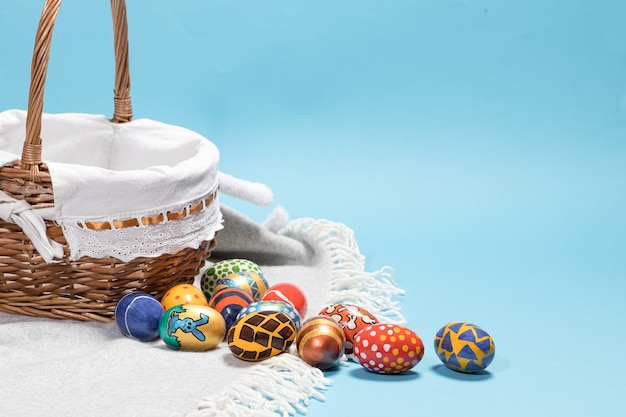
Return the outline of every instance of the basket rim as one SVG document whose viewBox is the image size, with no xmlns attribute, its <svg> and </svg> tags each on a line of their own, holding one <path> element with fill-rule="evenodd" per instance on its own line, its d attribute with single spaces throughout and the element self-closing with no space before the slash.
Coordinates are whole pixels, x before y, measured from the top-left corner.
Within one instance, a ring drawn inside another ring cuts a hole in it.
<svg viewBox="0 0 626 417">
<path fill-rule="evenodd" d="M 213 193 L 218 187 L 218 168 L 220 155 L 216 145 L 201 135 L 189 129 L 148 119 L 138 119 L 122 125 L 110 123 L 104 116 L 79 113 L 45 114 L 48 137 L 45 162 L 51 177 L 56 216 L 60 218 L 79 218 L 96 221 L 111 217 L 128 218 L 155 214 L 155 208 L 168 210 L 195 203 Z M 26 112 L 22 110 L 9 110 L 0 113 L 0 143 L 4 144 L 0 152 L 0 166 L 6 167 L 16 164 L 20 157 L 14 152 L 19 149 L 20 133 L 24 126 Z M 97 149 L 105 149 L 106 153 L 98 155 Z M 94 152 L 93 146 L 99 146 Z"/>
</svg>

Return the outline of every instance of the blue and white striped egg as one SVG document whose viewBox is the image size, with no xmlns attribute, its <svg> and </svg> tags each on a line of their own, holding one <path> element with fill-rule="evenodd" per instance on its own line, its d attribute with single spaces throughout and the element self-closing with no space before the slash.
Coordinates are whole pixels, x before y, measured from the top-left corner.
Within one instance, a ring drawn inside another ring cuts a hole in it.
<svg viewBox="0 0 626 417">
<path fill-rule="evenodd" d="M 298 312 L 293 305 L 285 302 L 272 300 L 267 300 L 265 301 L 258 301 L 251 303 L 242 309 L 236 318 L 238 320 L 247 315 L 259 312 L 279 312 L 284 314 L 293 322 L 296 331 L 300 329 L 301 325 L 301 318 Z"/>
</svg>

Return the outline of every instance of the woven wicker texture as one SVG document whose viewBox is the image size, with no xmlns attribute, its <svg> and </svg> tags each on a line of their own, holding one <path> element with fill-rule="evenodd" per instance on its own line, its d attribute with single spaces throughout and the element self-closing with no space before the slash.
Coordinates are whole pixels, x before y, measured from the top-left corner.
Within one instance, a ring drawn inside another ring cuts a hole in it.
<svg viewBox="0 0 626 417">
<path fill-rule="evenodd" d="M 96 259 L 84 257 L 77 261 L 69 261 L 69 248 L 60 227 L 51 221 L 46 221 L 47 235 L 64 246 L 64 258 L 50 263 L 45 262 L 19 226 L 0 220 L 0 311 L 35 316 L 84 320 L 112 321 L 116 302 L 124 295 L 133 291 L 143 291 L 159 297 L 172 285 L 192 282 L 215 245 L 215 240 L 203 242 L 198 249 L 186 249 L 174 254 L 165 254 L 155 258 L 137 258 L 125 263 L 113 258 Z M 41 122 L 43 109 L 43 95 L 54 23 L 62 0 L 46 0 L 37 31 L 32 66 L 25 140 L 20 164 L 0 168 L 0 190 L 13 198 L 23 200 L 38 208 L 55 206 L 50 174 L 42 160 Z M 124 0 L 111 0 L 114 30 L 115 66 L 114 114 L 111 120 L 114 124 L 132 121 L 128 51 L 126 5 Z"/>
</svg>

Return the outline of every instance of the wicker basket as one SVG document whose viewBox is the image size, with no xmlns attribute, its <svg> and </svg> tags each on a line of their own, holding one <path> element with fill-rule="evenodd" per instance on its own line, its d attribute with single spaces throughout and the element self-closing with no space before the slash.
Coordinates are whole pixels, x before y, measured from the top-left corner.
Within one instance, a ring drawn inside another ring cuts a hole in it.
<svg viewBox="0 0 626 417">
<path fill-rule="evenodd" d="M 135 291 L 143 291 L 159 297 L 171 286 L 178 283 L 192 283 L 215 245 L 215 238 L 204 241 L 198 247 L 185 248 L 174 254 L 162 254 L 157 257 L 140 257 L 124 262 L 114 257 L 94 258 L 84 256 L 77 260 L 70 259 L 70 248 L 59 224 L 53 220 L 45 220 L 46 235 L 63 246 L 64 257 L 49 262 L 45 261 L 20 226 L 0 219 L 0 311 L 35 316 L 69 319 L 107 321 L 112 321 L 116 303 L 125 294 Z M 0 168 L 0 190 L 12 198 L 25 201 L 35 208 L 52 208 L 55 204 L 51 174 L 42 159 L 42 141 L 40 137 L 43 107 L 43 92 L 53 27 L 62 0 L 46 0 L 37 32 L 33 61 L 26 127 L 26 134 L 20 163 Z M 128 64 L 128 52 L 126 6 L 124 0 L 111 0 L 115 38 L 116 80 L 113 123 L 128 123 L 132 118 Z M 217 202 L 214 194 L 197 204 L 183 209 L 178 217 L 183 217 Z M 170 221 L 177 221 L 175 216 Z"/>
</svg>

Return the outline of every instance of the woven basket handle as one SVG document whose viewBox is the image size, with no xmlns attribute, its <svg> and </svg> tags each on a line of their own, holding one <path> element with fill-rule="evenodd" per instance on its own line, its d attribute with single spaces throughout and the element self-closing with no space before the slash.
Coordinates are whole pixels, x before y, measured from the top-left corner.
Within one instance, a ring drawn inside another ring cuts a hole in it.
<svg viewBox="0 0 626 417">
<path fill-rule="evenodd" d="M 62 0 L 45 0 L 35 40 L 31 71 L 31 78 L 26 123 L 26 135 L 21 160 L 22 168 L 30 171 L 30 178 L 34 181 L 40 182 L 39 170 L 42 160 L 42 141 L 40 136 L 43 110 L 44 92 L 51 43 L 54 25 Z M 130 82 L 128 56 L 128 32 L 125 0 L 111 0 L 114 31 L 114 43 L 116 67 L 114 98 L 114 114 L 111 121 L 115 123 L 124 123 L 132 120 L 132 107 L 130 97 Z"/>
</svg>

